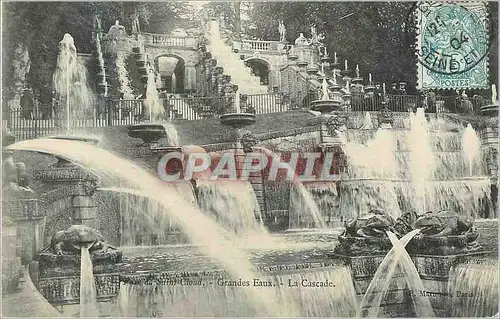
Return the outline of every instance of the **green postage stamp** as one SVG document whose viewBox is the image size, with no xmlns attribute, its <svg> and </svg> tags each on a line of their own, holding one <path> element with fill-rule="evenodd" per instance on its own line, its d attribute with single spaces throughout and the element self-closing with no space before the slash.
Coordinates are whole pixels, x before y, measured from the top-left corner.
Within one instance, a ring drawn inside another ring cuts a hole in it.
<svg viewBox="0 0 500 319">
<path fill-rule="evenodd" d="M 489 48 L 488 25 L 488 13 L 486 2 L 422 2 L 417 5 L 416 14 L 418 33 L 417 37 L 418 71 L 418 87 L 423 90 L 433 89 L 488 88 L 488 54 Z"/>
</svg>

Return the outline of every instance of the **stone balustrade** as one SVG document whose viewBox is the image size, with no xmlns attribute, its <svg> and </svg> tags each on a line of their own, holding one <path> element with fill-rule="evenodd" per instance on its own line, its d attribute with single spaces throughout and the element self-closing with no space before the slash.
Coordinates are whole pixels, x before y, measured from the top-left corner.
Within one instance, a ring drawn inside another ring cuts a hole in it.
<svg viewBox="0 0 500 319">
<path fill-rule="evenodd" d="M 278 41 L 269 41 L 247 40 L 242 40 L 241 48 L 242 50 L 261 51 L 282 52 L 285 48 L 284 44 Z"/>
<path fill-rule="evenodd" d="M 145 45 L 159 46 L 170 47 L 179 47 L 196 48 L 198 44 L 197 38 L 193 36 L 182 37 L 160 34 L 144 33 L 140 33 Z"/>
</svg>

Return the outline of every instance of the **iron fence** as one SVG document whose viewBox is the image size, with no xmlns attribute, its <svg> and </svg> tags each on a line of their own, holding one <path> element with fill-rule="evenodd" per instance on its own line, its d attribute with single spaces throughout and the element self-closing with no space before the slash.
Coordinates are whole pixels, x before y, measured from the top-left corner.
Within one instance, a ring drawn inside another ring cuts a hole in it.
<svg viewBox="0 0 500 319">
<path fill-rule="evenodd" d="M 476 96 L 469 100 L 458 96 L 449 96 L 387 95 L 385 100 L 380 96 L 355 93 L 350 98 L 350 111 L 380 111 L 384 106 L 395 112 L 406 112 L 421 107 L 425 107 L 427 113 L 449 113 L 478 114 L 480 107 L 490 102 L 481 96 Z M 71 127 L 78 128 L 129 125 L 150 122 L 149 106 L 142 100 L 108 100 L 98 100 L 96 109 L 89 113 L 71 116 L 70 123 Z M 190 121 L 211 118 L 216 118 L 220 115 L 237 111 L 233 96 L 200 97 L 188 96 L 182 96 L 177 94 L 160 99 L 157 106 L 163 113 L 159 118 L 177 121 L 185 120 Z M 19 140 L 30 139 L 65 131 L 67 127 L 66 115 L 51 106 L 40 107 L 36 104 L 35 108 L 26 110 L 22 109 L 4 109 L 2 125 L 9 127 Z M 283 112 L 298 109 L 308 109 L 312 100 L 317 99 L 314 95 L 296 96 L 290 96 L 279 93 L 240 96 L 240 112 L 258 114 L 265 114 Z"/>
</svg>

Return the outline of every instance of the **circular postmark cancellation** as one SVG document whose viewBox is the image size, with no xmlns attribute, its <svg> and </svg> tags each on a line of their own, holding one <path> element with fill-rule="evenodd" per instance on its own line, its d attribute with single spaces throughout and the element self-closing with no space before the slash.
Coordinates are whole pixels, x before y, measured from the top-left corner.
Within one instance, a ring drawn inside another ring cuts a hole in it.
<svg viewBox="0 0 500 319">
<path fill-rule="evenodd" d="M 470 8 L 456 3 L 440 3 L 430 6 L 421 6 L 417 7 L 421 16 L 419 20 L 420 26 L 420 40 L 418 51 L 419 62 L 426 68 L 435 73 L 446 75 L 451 75 L 465 73 L 473 68 L 487 56 L 489 48 L 489 39 L 485 22 L 486 16 L 480 16 Z"/>
</svg>

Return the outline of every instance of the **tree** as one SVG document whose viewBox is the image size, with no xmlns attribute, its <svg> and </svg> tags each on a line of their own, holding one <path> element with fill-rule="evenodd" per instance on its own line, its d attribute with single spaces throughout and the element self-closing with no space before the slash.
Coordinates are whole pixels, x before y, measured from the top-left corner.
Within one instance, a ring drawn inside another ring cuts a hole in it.
<svg viewBox="0 0 500 319">
<path fill-rule="evenodd" d="M 130 31 L 133 18 L 138 17 L 146 32 L 165 33 L 169 31 L 176 25 L 186 23 L 191 7 L 179 2 L 158 3 L 152 2 L 20 2 L 9 2 L 4 4 L 4 17 L 2 29 L 4 53 L 2 59 L 3 67 L 3 93 L 6 100 L 12 99 L 13 93 L 13 85 L 14 71 L 12 66 L 14 51 L 20 42 L 25 44 L 29 51 L 31 62 L 31 68 L 27 79 L 30 86 L 36 91 L 41 89 L 47 84 L 51 84 L 58 56 L 58 44 L 66 32 L 72 35 L 79 53 L 91 53 L 93 49 L 91 34 L 94 14 L 98 14 L 102 20 L 102 26 L 105 32 L 118 20 Z"/>
</svg>

